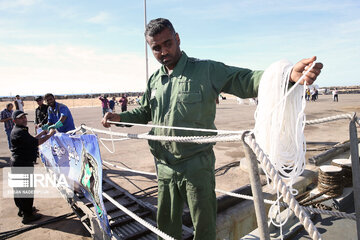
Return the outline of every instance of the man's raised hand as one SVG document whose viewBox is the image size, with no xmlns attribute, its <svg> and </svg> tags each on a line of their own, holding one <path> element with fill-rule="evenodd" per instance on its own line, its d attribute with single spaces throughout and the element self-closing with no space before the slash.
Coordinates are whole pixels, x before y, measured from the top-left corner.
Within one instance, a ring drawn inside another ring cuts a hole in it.
<svg viewBox="0 0 360 240">
<path fill-rule="evenodd" d="M 297 82 L 301 77 L 311 66 L 316 60 L 316 56 L 312 56 L 314 57 L 303 59 L 294 65 L 294 66 L 290 75 L 290 81 L 293 82 Z M 311 85 L 316 79 L 320 73 L 322 68 L 323 68 L 323 64 L 321 63 L 316 63 L 314 67 L 310 70 L 302 80 L 299 84 L 304 84 L 305 81 L 307 85 Z"/>
</svg>

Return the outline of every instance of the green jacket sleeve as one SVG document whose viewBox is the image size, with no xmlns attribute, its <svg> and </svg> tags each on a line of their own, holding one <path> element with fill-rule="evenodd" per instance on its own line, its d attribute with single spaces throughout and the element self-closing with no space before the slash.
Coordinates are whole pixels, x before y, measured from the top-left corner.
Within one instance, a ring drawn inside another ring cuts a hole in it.
<svg viewBox="0 0 360 240">
<path fill-rule="evenodd" d="M 210 76 L 213 87 L 218 93 L 223 92 L 227 93 L 232 94 L 241 98 L 245 98 L 256 97 L 258 93 L 258 89 L 261 78 L 263 71 L 253 71 L 249 69 L 230 66 L 217 62 L 212 62 L 209 69 L 210 71 Z"/>
<path fill-rule="evenodd" d="M 140 107 L 134 109 L 130 111 L 123 112 L 119 114 L 120 116 L 121 122 L 129 122 L 134 123 L 147 124 L 151 119 L 150 99 L 149 90 L 147 90 L 144 94 L 140 101 Z"/>
</svg>

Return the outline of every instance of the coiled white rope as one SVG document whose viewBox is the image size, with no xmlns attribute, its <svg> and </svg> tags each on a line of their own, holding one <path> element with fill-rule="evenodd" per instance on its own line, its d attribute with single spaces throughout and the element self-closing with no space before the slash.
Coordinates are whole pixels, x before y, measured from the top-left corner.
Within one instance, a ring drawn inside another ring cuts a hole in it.
<svg viewBox="0 0 360 240">
<path fill-rule="evenodd" d="M 289 90 L 289 80 L 293 65 L 289 62 L 284 60 L 272 64 L 263 74 L 259 85 L 258 100 L 259 103 L 255 112 L 255 126 L 253 131 L 260 147 L 269 158 L 273 166 L 282 178 L 289 179 L 288 185 L 290 192 L 296 196 L 297 190 L 292 188 L 292 185 L 305 169 L 306 142 L 304 134 L 305 120 L 305 116 L 304 112 L 306 104 L 305 96 L 306 82 L 302 88 L 299 84 L 310 70 L 315 66 L 315 61 L 293 86 Z M 277 187 L 277 199 L 270 209 L 273 212 L 275 208 L 280 215 L 280 202 L 283 195 Z M 280 228 L 280 232 L 282 232 L 282 226 L 288 221 L 289 213 L 284 220 L 277 223 L 271 218 L 272 224 Z M 261 165 L 268 179 L 270 174 L 265 170 L 265 166 Z"/>
<path fill-rule="evenodd" d="M 285 178 L 290 179 L 289 183 L 291 187 L 293 180 L 302 174 L 305 168 L 305 163 L 306 143 L 303 131 L 305 126 L 305 116 L 304 111 L 306 103 L 304 95 L 306 86 L 299 86 L 300 82 L 306 74 L 311 70 L 315 63 L 310 67 L 307 71 L 295 84 L 288 92 L 289 77 L 292 66 L 288 61 L 281 61 L 271 65 L 264 73 L 260 82 L 258 98 L 259 103 L 255 113 L 255 126 L 253 131 L 257 142 L 267 155 L 277 171 Z"/>
</svg>

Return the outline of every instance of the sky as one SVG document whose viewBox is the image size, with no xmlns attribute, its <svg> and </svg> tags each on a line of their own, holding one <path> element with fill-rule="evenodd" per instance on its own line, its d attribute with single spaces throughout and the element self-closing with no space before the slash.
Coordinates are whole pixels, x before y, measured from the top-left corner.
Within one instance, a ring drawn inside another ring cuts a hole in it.
<svg viewBox="0 0 360 240">
<path fill-rule="evenodd" d="M 102 93 L 144 91 L 146 87 L 144 23 L 144 0 L 113 0 L 99 1 L 91 0 L 63 1 L 47 0 L 0 0 L 0 96 L 29 95 L 40 95 L 50 92 L 56 94 Z M 287 59 L 294 63 L 315 55 L 324 65 L 323 71 L 316 82 L 320 87 L 360 85 L 360 81 L 354 64 L 360 60 L 360 0 L 279 1 L 239 0 L 147 0 L 146 4 L 147 21 L 160 17 L 168 18 L 173 24 L 180 37 L 182 49 L 188 56 L 219 61 L 226 64 L 256 70 L 266 69 L 271 63 L 283 59 Z M 148 48 L 149 75 L 161 67 Z"/>
</svg>

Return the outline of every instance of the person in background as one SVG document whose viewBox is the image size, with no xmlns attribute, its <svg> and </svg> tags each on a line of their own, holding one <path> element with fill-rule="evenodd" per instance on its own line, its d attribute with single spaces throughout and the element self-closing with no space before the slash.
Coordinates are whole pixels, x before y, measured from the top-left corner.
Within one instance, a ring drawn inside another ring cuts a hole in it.
<svg viewBox="0 0 360 240">
<path fill-rule="evenodd" d="M 16 95 L 14 102 L 16 110 L 19 110 L 24 111 L 23 106 L 24 108 L 24 103 L 22 99 L 21 99 L 19 95 Z"/>
<path fill-rule="evenodd" d="M 121 111 L 123 112 L 127 111 L 127 108 L 128 100 L 125 94 L 122 94 L 122 96 L 119 102 L 121 103 Z"/>
<path fill-rule="evenodd" d="M 109 102 L 109 107 L 111 111 L 111 112 L 115 112 L 115 107 L 116 99 L 117 98 L 113 97 L 112 98 Z"/>
<path fill-rule="evenodd" d="M 315 100 L 318 100 L 318 94 L 319 96 L 318 92 L 318 89 L 315 88 Z"/>
<path fill-rule="evenodd" d="M 151 121 L 154 125 L 198 128 L 215 129 L 216 105 L 215 101 L 221 92 L 232 94 L 242 98 L 256 97 L 263 71 L 258 71 L 226 65 L 220 62 L 209 60 L 201 60 L 187 56 L 180 48 L 180 37 L 169 20 L 162 18 L 158 18 L 150 21 L 146 27 L 145 38 L 152 51 L 154 56 L 162 65 L 158 70 L 154 72 L 148 81 L 146 91 L 141 99 L 140 106 L 130 111 L 117 114 L 107 113 L 102 120 L 103 127 L 110 127 L 108 121 L 137 123 L 146 124 Z M 194 228 L 194 240 L 216 240 L 216 216 L 217 212 L 215 188 L 215 157 L 212 144 L 185 143 L 149 140 L 150 149 L 156 160 L 158 184 L 158 200 L 157 223 L 160 230 L 177 239 L 182 239 L 182 215 L 184 204 L 188 205 Z M 306 68 L 316 61 L 316 56 L 299 61 L 288 71 L 288 77 L 290 84 L 298 81 Z M 162 136 L 180 136 L 209 135 L 212 133 L 192 132 L 175 129 L 153 128 L 148 134 Z M 312 69 L 308 72 L 301 83 L 312 84 L 320 73 L 323 65 L 317 62 Z"/>
<path fill-rule="evenodd" d="M 99 99 L 101 102 L 102 106 L 102 110 L 103 116 L 107 113 L 105 112 L 108 112 L 109 108 L 109 102 L 107 98 L 107 95 L 103 95 L 105 96 L 100 96 Z"/>
<path fill-rule="evenodd" d="M 8 144 L 9 149 L 11 150 L 12 144 L 11 146 L 10 136 L 14 125 L 12 117 L 13 110 L 13 105 L 12 103 L 8 103 L 7 105 L 6 103 L 6 108 L 1 111 L 1 113 L 0 122 L 4 122 L 4 128 L 7 136 Z"/>
<path fill-rule="evenodd" d="M 316 93 L 315 88 L 312 88 L 310 92 L 311 96 L 311 101 L 316 101 Z"/>
<path fill-rule="evenodd" d="M 140 98 L 139 94 L 136 98 L 135 102 L 139 105 L 140 105 Z"/>
<path fill-rule="evenodd" d="M 54 95 L 50 93 L 47 93 L 44 98 L 48 105 L 48 122 L 44 125 L 42 127 L 43 130 L 53 129 L 52 128 L 56 129 L 60 132 L 65 133 L 67 132 L 75 129 L 75 127 L 72 115 L 68 107 L 65 105 L 61 103 L 56 102 L 55 99 Z"/>
<path fill-rule="evenodd" d="M 36 129 L 40 128 L 48 122 L 48 105 L 44 104 L 44 100 L 42 96 L 39 96 L 35 98 L 36 103 L 37 101 L 38 106 L 35 111 L 35 127 Z"/>
<path fill-rule="evenodd" d="M 338 102 L 338 92 L 337 88 L 333 88 L 335 89 L 332 91 L 333 98 L 333 102 L 334 101 Z"/>
<path fill-rule="evenodd" d="M 43 131 L 34 137 L 29 134 L 27 124 L 27 114 L 20 110 L 13 111 L 12 117 L 15 125 L 11 133 L 12 154 L 11 163 L 11 172 L 14 174 L 29 174 L 33 173 L 34 162 L 35 162 L 37 157 L 38 147 L 40 145 L 49 139 L 56 132 L 53 128 L 49 132 Z M 33 203 L 34 199 L 33 193 L 28 193 L 24 197 L 25 193 L 20 192 L 23 190 L 33 190 L 33 188 L 14 188 L 14 198 L 15 204 L 18 208 L 18 216 L 23 217 L 22 222 L 23 224 L 27 224 L 40 219 L 42 215 L 35 213 L 36 209 L 33 207 Z"/>
</svg>

